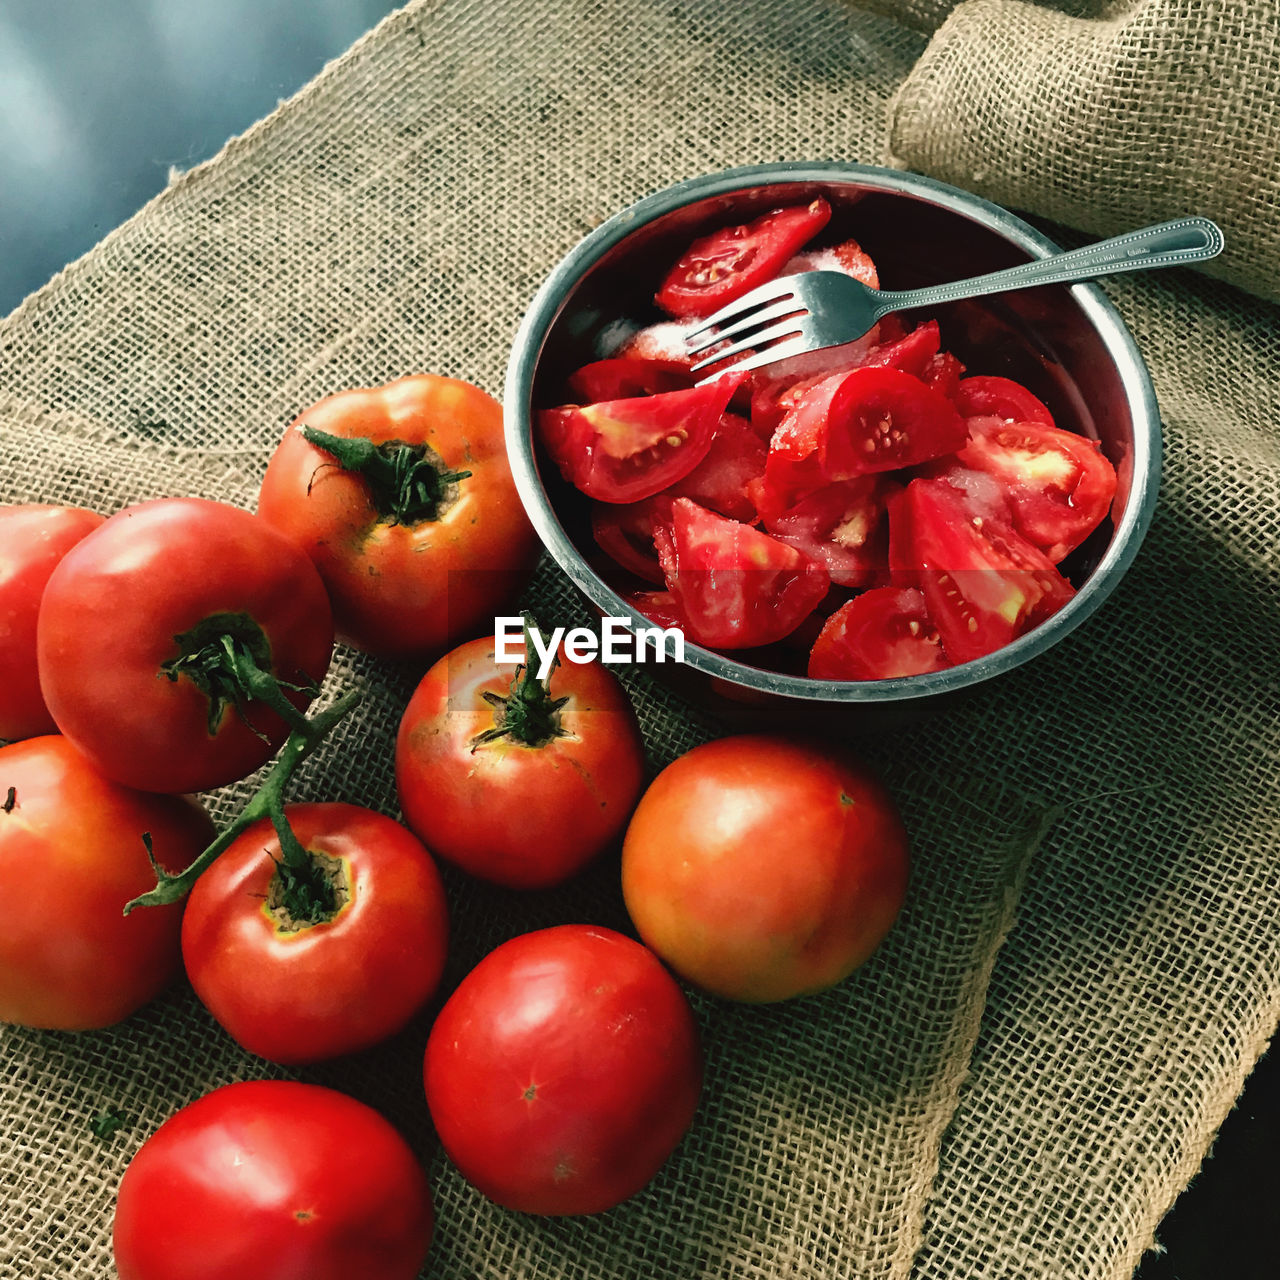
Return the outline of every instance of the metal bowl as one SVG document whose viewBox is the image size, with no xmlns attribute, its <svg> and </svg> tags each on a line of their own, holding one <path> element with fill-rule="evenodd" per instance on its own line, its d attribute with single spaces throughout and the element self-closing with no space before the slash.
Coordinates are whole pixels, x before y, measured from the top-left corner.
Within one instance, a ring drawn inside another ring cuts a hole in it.
<svg viewBox="0 0 1280 1280">
<path fill-rule="evenodd" d="M 883 287 L 896 289 L 936 283 L 1006 267 L 1055 252 L 1059 247 L 1011 213 L 962 190 L 913 174 L 853 164 L 799 163 L 755 166 L 692 179 L 646 197 L 595 229 L 564 257 L 535 296 L 514 341 L 505 386 L 505 433 L 515 481 L 531 520 L 553 557 L 602 614 L 647 623 L 594 571 L 586 500 L 564 482 L 535 439 L 535 410 L 562 402 L 567 374 L 600 355 L 601 331 L 625 318 L 644 325 L 659 319 L 651 299 L 661 275 L 693 239 L 717 227 L 747 220 L 770 208 L 826 197 L 834 212 L 825 237 L 855 237 L 876 261 Z M 1060 566 L 1078 590 L 1066 607 L 1018 640 L 982 658 L 934 673 L 869 682 L 821 681 L 752 664 L 758 655 L 726 656 L 690 643 L 677 682 L 694 696 L 724 708 L 750 706 L 811 716 L 825 707 L 860 713 L 861 722 L 904 718 L 1021 665 L 1049 648 L 1098 609 L 1132 561 L 1150 522 L 1158 488 L 1161 448 L 1158 409 L 1150 379 L 1131 335 L 1100 288 L 1083 285 L 1039 287 L 930 310 L 941 326 L 944 348 L 956 353 L 971 373 L 1000 374 L 1020 381 L 1047 403 L 1060 425 L 1097 440 L 1117 470 L 1119 484 L 1110 519 Z M 653 666 L 654 674 L 672 673 L 671 665 Z"/>
</svg>

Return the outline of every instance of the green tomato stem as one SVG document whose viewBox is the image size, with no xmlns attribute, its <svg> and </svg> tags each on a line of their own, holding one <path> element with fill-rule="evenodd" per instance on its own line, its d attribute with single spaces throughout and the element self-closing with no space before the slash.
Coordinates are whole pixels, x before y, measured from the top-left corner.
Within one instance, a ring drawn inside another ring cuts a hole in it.
<svg viewBox="0 0 1280 1280">
<path fill-rule="evenodd" d="M 471 476 L 471 471 L 449 471 L 438 455 L 424 444 L 412 444 L 395 440 L 376 445 L 366 437 L 340 437 L 303 424 L 301 433 L 307 441 L 330 455 L 343 470 L 360 475 L 369 487 L 370 498 L 381 519 L 391 524 L 413 525 L 438 520 L 455 496 L 457 483 Z"/>
<path fill-rule="evenodd" d="M 337 724 L 349 714 L 362 698 L 360 690 L 352 690 L 341 697 L 333 706 L 310 719 L 302 718 L 302 724 L 291 732 L 265 779 L 237 816 L 185 870 L 177 874 L 166 871 L 155 858 L 149 836 L 144 836 L 147 852 L 157 879 L 156 887 L 127 903 L 124 908 L 125 916 L 137 907 L 169 904 L 178 901 L 186 895 L 199 877 L 249 826 L 262 819 L 269 819 L 280 838 L 284 865 L 304 874 L 312 862 L 311 854 L 300 844 L 289 825 L 284 810 L 284 792 L 295 770 L 325 739 Z"/>
<path fill-rule="evenodd" d="M 570 697 L 552 698 L 549 689 L 551 679 L 559 662 L 559 655 L 554 656 L 545 679 L 539 681 L 531 657 L 536 651 L 532 641 L 532 633 L 536 622 L 527 610 L 523 614 L 526 661 L 517 667 L 506 695 L 485 690 L 481 695 L 495 710 L 493 727 L 476 735 L 470 743 L 473 754 L 481 746 L 504 738 L 534 748 L 542 747 L 556 738 L 569 735 L 560 723 L 560 709 L 570 701 Z"/>
</svg>

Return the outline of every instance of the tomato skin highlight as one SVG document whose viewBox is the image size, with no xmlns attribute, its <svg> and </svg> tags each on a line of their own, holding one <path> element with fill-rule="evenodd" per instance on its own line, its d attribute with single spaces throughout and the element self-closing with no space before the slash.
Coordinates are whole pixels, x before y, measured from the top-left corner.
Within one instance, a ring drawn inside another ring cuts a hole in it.
<svg viewBox="0 0 1280 1280">
<path fill-rule="evenodd" d="M 175 793 L 207 790 L 242 778 L 265 762 L 288 735 L 283 719 L 259 702 L 248 702 L 243 718 L 230 704 L 224 708 L 214 734 L 208 731 L 210 699 L 187 675 L 165 679 L 163 665 L 179 656 L 178 638 L 212 616 L 229 614 L 256 624 L 266 639 L 273 674 L 293 684 L 320 683 L 329 665 L 333 636 L 330 606 L 322 583 L 309 559 L 259 517 L 224 503 L 195 498 L 151 500 L 118 512 L 69 551 L 51 575 L 41 605 L 36 638 L 41 684 L 56 725 L 110 778 L 142 790 Z M 298 708 L 307 703 L 307 694 L 285 689 L 285 697 Z"/>
<path fill-rule="evenodd" d="M 0 506 L 0 740 L 12 741 L 57 731 L 39 686 L 36 640 L 38 611 L 44 589 L 55 567 L 73 546 L 104 522 L 104 516 L 81 508 L 35 504 Z"/>
<path fill-rule="evenodd" d="M 259 495 L 258 515 L 311 557 L 331 599 L 338 638 L 361 650 L 392 659 L 431 658 L 482 625 L 518 593 L 531 570 L 540 545 L 519 501 L 505 451 L 501 405 L 479 388 L 456 379 L 420 373 L 377 388 L 344 390 L 304 410 L 289 428 L 269 461 Z M 404 522 L 380 513 L 364 476 L 338 466 L 332 455 L 305 438 L 303 426 L 343 438 L 427 446 L 448 472 L 467 472 L 436 517 Z"/>
<path fill-rule="evenodd" d="M 149 832 L 157 860 L 170 872 L 182 871 L 211 841 L 215 831 L 205 812 L 191 799 L 132 791 L 106 778 L 66 738 L 48 734 L 0 748 L 0 802 L 14 801 L 0 812 L 0 892 L 6 904 L 5 928 L 0 932 L 0 1021 L 50 1030 L 81 1031 L 117 1024 L 160 993 L 180 970 L 181 903 L 122 913 L 126 902 L 156 886 L 142 837 Z"/>
<path fill-rule="evenodd" d="M 448 913 L 443 884 L 426 848 L 400 824 L 374 811 L 338 802 L 288 805 L 285 816 L 304 848 L 340 862 L 348 897 L 331 920 L 289 929 L 268 909 L 268 895 L 282 849 L 268 819 L 250 826 L 199 878 L 189 896 L 182 925 L 182 953 L 189 979 L 201 1000 L 227 1032 L 247 1051 L 282 1065 L 310 1063 L 365 1049 L 401 1030 L 435 993 L 446 960 Z"/>
<path fill-rule="evenodd" d="M 432 1201 L 424 1173 L 405 1140 L 376 1110 L 329 1088 L 286 1081 L 253 1081 L 226 1085 L 194 1101 L 168 1119 L 138 1150 L 121 1181 L 112 1231 L 118 1280 L 396 1280 L 415 1280 L 426 1257 L 434 1226 Z"/>
<path fill-rule="evenodd" d="M 622 886 L 627 909 L 641 937 L 679 976 L 716 995 L 743 1002 L 774 1002 L 825 990 L 843 980 L 873 953 L 899 914 L 908 879 L 909 842 L 890 796 L 865 768 L 843 750 L 782 737 L 746 735 L 712 741 L 684 754 L 660 773 L 642 798 L 623 841 Z"/>
<path fill-rule="evenodd" d="M 458 986 L 433 1025 L 424 1059 L 424 1086 L 431 1115 L 445 1150 L 466 1179 L 491 1200 L 512 1210 L 545 1215 L 579 1215 L 607 1211 L 650 1183 L 693 1122 L 704 1070 L 697 1028 L 686 998 L 655 956 L 638 943 L 606 928 L 569 924 L 518 936 L 489 953 Z"/>
<path fill-rule="evenodd" d="M 406 707 L 398 731 L 395 754 L 396 786 L 406 823 L 437 856 L 478 877 L 513 889 L 546 888 L 574 876 L 620 836 L 644 783 L 644 749 L 632 707 L 616 677 L 600 661 L 561 662 L 550 675 L 549 696 L 570 699 L 556 714 L 564 734 L 536 747 L 504 737 L 472 748 L 478 735 L 495 727 L 495 710 L 483 694 L 508 695 L 516 667 L 496 664 L 493 637 L 482 637 L 457 647 L 427 671 Z"/>
</svg>

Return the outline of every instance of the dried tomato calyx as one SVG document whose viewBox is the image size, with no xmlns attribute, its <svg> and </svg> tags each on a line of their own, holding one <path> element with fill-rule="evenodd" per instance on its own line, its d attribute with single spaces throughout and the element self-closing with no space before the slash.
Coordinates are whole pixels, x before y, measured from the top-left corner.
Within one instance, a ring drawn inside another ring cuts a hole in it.
<svg viewBox="0 0 1280 1280">
<path fill-rule="evenodd" d="M 570 736 L 560 723 L 560 709 L 570 701 L 570 697 L 552 698 L 549 689 L 550 681 L 559 662 L 558 653 L 552 659 L 545 678 L 538 679 L 533 662 L 527 661 L 517 667 L 506 696 L 486 689 L 480 694 L 495 710 L 493 727 L 478 734 L 471 741 L 471 752 L 488 743 L 506 738 L 533 748 L 542 747 L 556 738 Z M 526 656 L 535 652 L 530 632 L 534 625 L 531 615 L 526 612 L 524 618 Z"/>
<path fill-rule="evenodd" d="M 307 725 L 304 716 L 285 698 L 284 689 L 315 696 L 318 690 L 313 683 L 297 684 L 283 680 L 272 671 L 271 644 L 259 624 L 246 614 L 225 612 L 209 615 L 188 631 L 173 637 L 179 653 L 162 663 L 158 674 L 174 682 L 185 676 L 208 698 L 207 730 L 211 736 L 216 735 L 227 707 L 233 708 L 247 724 L 247 703 L 257 700 L 273 709 L 292 729 Z"/>
<path fill-rule="evenodd" d="M 366 437 L 339 437 L 303 424 L 301 431 L 307 441 L 330 455 L 343 470 L 360 475 L 367 483 L 371 502 L 383 523 L 413 525 L 437 520 L 458 499 L 460 482 L 470 476 L 472 472 L 450 470 L 437 452 L 426 445 L 394 440 L 376 444 Z"/>
<path fill-rule="evenodd" d="M 305 858 L 297 864 L 284 860 L 279 862 L 268 887 L 266 909 L 275 920 L 280 932 L 295 933 L 311 926 L 331 920 L 338 914 L 349 899 L 349 889 L 343 860 L 312 850 L 305 850 Z"/>
</svg>

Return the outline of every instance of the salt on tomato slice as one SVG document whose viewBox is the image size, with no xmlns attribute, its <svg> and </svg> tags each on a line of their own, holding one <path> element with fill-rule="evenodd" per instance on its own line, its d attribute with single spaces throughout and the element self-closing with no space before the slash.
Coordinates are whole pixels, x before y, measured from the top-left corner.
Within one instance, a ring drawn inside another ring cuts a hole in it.
<svg viewBox="0 0 1280 1280">
<path fill-rule="evenodd" d="M 793 465 L 807 463 L 809 472 L 816 468 L 828 482 L 910 466 L 957 451 L 968 437 L 964 421 L 947 399 L 905 371 L 890 367 L 866 366 L 828 378 L 806 392 L 774 434 L 766 467 L 767 481 L 772 469 L 779 482 L 799 483 Z"/>
<path fill-rule="evenodd" d="M 940 350 L 932 357 L 919 376 L 924 383 L 954 403 L 959 391 L 960 383 L 965 372 L 965 367 L 955 355 L 948 351 Z"/>
<path fill-rule="evenodd" d="M 807 494 L 783 511 L 767 508 L 763 519 L 769 533 L 826 565 L 832 583 L 851 588 L 865 587 L 888 569 L 883 517 L 887 498 L 895 485 L 881 476 L 866 476 L 826 485 Z"/>
<path fill-rule="evenodd" d="M 955 399 L 958 410 L 963 417 L 993 417 L 1012 422 L 1038 422 L 1051 427 L 1056 425 L 1048 408 L 1030 391 L 1014 380 L 998 376 L 974 375 L 960 380 Z"/>
<path fill-rule="evenodd" d="M 879 288 L 878 272 L 872 259 L 855 240 L 850 239 L 831 247 L 806 250 L 794 256 L 783 266 L 781 274 L 790 275 L 816 270 L 833 271 L 848 275 L 874 288 Z"/>
<path fill-rule="evenodd" d="M 970 439 L 956 455 L 957 464 L 992 475 L 1003 485 L 1016 529 L 1029 541 L 1041 549 L 1052 562 L 1059 563 L 1101 523 L 1108 513 L 1116 488 L 1116 472 L 1096 441 L 1034 421 L 1009 423 L 997 418 L 971 418 L 968 423 Z"/>
<path fill-rule="evenodd" d="M 831 207 L 821 196 L 807 205 L 774 209 L 749 223 L 720 229 L 695 241 L 668 272 L 655 296 L 656 304 L 670 315 L 681 318 L 706 316 L 774 276 L 830 219 Z"/>
<path fill-rule="evenodd" d="M 902 496 L 890 505 L 891 539 L 891 565 L 899 585 L 909 572 L 917 579 L 929 613 L 937 627 L 944 649 L 954 663 L 969 661 L 1003 647 L 1067 603 L 1075 592 L 1044 553 L 1021 537 L 1000 513 L 942 478 L 913 479 Z"/>
<path fill-rule="evenodd" d="M 689 388 L 693 382 L 688 363 L 676 360 L 615 357 L 592 362 L 576 370 L 568 380 L 569 390 L 579 403 L 591 404 L 644 395 L 651 395 Z"/>
<path fill-rule="evenodd" d="M 662 394 L 621 399 L 584 406 L 568 405 L 541 411 L 537 419 L 542 440 L 565 478 L 589 496 L 605 502 L 630 503 L 652 495 L 687 475 L 707 455 L 716 426 L 742 377 L 724 377 L 702 386 Z"/>
<path fill-rule="evenodd" d="M 711 648 L 738 649 L 774 643 L 792 632 L 828 593 L 829 577 L 826 567 L 797 549 L 749 525 L 718 516 L 686 498 L 677 498 L 672 505 L 672 525 L 655 528 L 655 541 L 670 593 L 684 618 L 686 632 L 699 643 Z"/>
<path fill-rule="evenodd" d="M 936 627 L 930 618 L 923 593 L 917 589 L 888 586 L 868 590 L 839 608 L 827 621 L 812 647 L 807 674 L 816 679 L 843 680 L 872 680 L 919 675 L 946 668 L 950 664 Z"/>
</svg>

